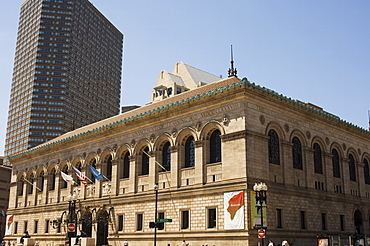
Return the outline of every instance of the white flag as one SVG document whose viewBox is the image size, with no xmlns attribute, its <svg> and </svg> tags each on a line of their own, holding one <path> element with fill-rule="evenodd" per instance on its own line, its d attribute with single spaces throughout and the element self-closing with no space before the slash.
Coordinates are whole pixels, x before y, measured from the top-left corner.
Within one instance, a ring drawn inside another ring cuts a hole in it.
<svg viewBox="0 0 370 246">
<path fill-rule="evenodd" d="M 74 183 L 74 181 L 72 177 L 68 175 L 63 172 L 61 172 L 61 175 L 65 182 L 66 181 L 68 184 L 69 182 L 72 186 Z"/>
</svg>

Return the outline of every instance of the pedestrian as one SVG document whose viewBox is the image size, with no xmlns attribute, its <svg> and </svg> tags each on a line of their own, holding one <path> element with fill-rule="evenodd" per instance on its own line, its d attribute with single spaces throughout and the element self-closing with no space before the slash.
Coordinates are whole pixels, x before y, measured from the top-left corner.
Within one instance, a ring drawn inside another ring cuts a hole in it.
<svg viewBox="0 0 370 246">
<path fill-rule="evenodd" d="M 268 246 L 274 246 L 274 244 L 272 240 L 269 240 L 269 242 Z"/>
<path fill-rule="evenodd" d="M 289 244 L 287 240 L 285 238 L 282 242 L 282 246 L 289 246 Z"/>
<path fill-rule="evenodd" d="M 129 244 L 127 240 L 125 240 L 123 244 L 124 246 L 128 246 Z"/>
<path fill-rule="evenodd" d="M 187 245 L 184 239 L 181 245 L 182 246 L 186 246 Z"/>
</svg>

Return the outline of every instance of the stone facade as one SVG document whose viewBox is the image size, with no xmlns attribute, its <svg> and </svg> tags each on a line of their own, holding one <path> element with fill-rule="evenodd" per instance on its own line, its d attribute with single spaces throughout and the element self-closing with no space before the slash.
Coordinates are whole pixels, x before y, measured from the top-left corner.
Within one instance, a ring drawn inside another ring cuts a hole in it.
<svg viewBox="0 0 370 246">
<path fill-rule="evenodd" d="M 6 223 L 6 219 L 5 214 L 6 216 L 9 200 L 10 179 L 12 170 L 10 166 L 6 166 L 2 165 L 2 163 L 3 157 L 0 157 L 0 207 L 2 215 L 0 217 L 0 241 L 3 238 L 6 226 L 5 221 Z"/>
<path fill-rule="evenodd" d="M 252 188 L 254 183 L 262 181 L 268 185 L 266 214 L 267 230 L 266 239 L 272 239 L 277 243 L 285 238 L 296 246 L 307 245 L 316 245 L 316 236 L 325 234 L 340 239 L 340 245 L 349 245 L 348 237 L 356 233 L 369 234 L 370 186 L 367 181 L 369 173 L 368 165 L 370 158 L 369 132 L 343 121 L 319 108 L 288 98 L 243 79 L 230 77 L 133 110 L 70 132 L 40 146 L 10 158 L 13 168 L 9 213 L 14 215 L 13 230 L 6 240 L 16 238 L 26 230 L 43 245 L 62 244 L 65 239 L 67 228 L 63 220 L 60 229 L 52 227 L 52 221 L 60 218 L 63 212 L 68 210 L 68 197 L 72 194 L 77 195 L 78 219 L 86 211 L 92 215 L 92 237 L 99 237 L 99 216 L 104 210 L 109 216 L 108 225 L 108 242 L 112 245 L 120 245 L 126 239 L 133 245 L 153 245 L 154 229 L 148 227 L 155 217 L 155 185 L 158 184 L 158 213 L 165 218 L 171 218 L 173 222 L 166 222 L 163 230 L 157 230 L 157 245 L 180 245 L 184 239 L 192 245 L 256 245 L 259 240 L 252 216 L 255 205 Z M 224 193 L 244 191 L 244 229 L 225 230 Z M 72 166 L 79 168 L 92 182 L 86 187 L 82 184 L 73 187 L 60 177 L 61 170 L 74 177 Z M 271 163 L 271 150 L 269 134 L 272 130 L 278 135 L 278 164 Z M 220 132 L 221 146 L 221 160 L 213 161 L 212 135 L 216 131 Z M 88 165 L 94 165 L 99 172 L 110 177 L 108 181 L 94 181 Z M 333 148 L 339 153 L 340 178 L 333 177 Z M 166 156 L 164 151 L 166 142 L 170 142 L 170 171 L 162 171 Z M 320 145 L 322 169 L 316 172 L 314 144 Z M 187 166 L 189 153 L 187 147 L 189 138 L 193 138 L 193 165 Z M 298 152 L 301 159 L 299 168 L 292 167 Z M 300 143 L 300 151 L 294 150 L 296 138 Z M 79 219 L 78 234 L 84 223 Z M 211 221 L 212 211 L 216 211 L 216 218 Z M 349 174 L 355 170 L 355 180 Z M 187 217 L 190 224 L 186 228 Z"/>
</svg>

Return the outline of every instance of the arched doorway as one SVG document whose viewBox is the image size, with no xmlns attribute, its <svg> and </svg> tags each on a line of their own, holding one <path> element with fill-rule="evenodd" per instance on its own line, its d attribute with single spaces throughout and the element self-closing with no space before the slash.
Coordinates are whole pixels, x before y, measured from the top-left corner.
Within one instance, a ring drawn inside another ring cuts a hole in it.
<svg viewBox="0 0 370 246">
<path fill-rule="evenodd" d="M 88 207 L 84 207 L 84 208 L 81 213 L 81 220 L 80 218 L 81 224 L 81 237 L 92 237 L 92 214 Z"/>
<path fill-rule="evenodd" d="M 356 231 L 357 236 L 358 235 L 360 235 L 364 234 L 363 222 L 362 213 L 357 209 L 354 214 L 354 223 Z"/>
<path fill-rule="evenodd" d="M 103 206 L 103 207 L 99 209 L 96 215 L 97 227 L 97 246 L 108 245 L 108 233 L 109 219 L 109 215 L 105 208 L 105 206 Z"/>
</svg>

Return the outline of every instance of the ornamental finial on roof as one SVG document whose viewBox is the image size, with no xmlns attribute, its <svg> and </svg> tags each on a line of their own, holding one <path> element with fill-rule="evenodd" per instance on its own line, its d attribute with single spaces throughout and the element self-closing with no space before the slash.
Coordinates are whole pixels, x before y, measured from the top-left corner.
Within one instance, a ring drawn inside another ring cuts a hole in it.
<svg viewBox="0 0 370 246">
<path fill-rule="evenodd" d="M 234 67 L 233 53 L 232 44 L 231 46 L 231 68 L 229 68 L 228 73 L 229 76 L 227 77 L 233 77 L 233 76 L 237 77 L 237 69 L 235 68 Z"/>
</svg>

